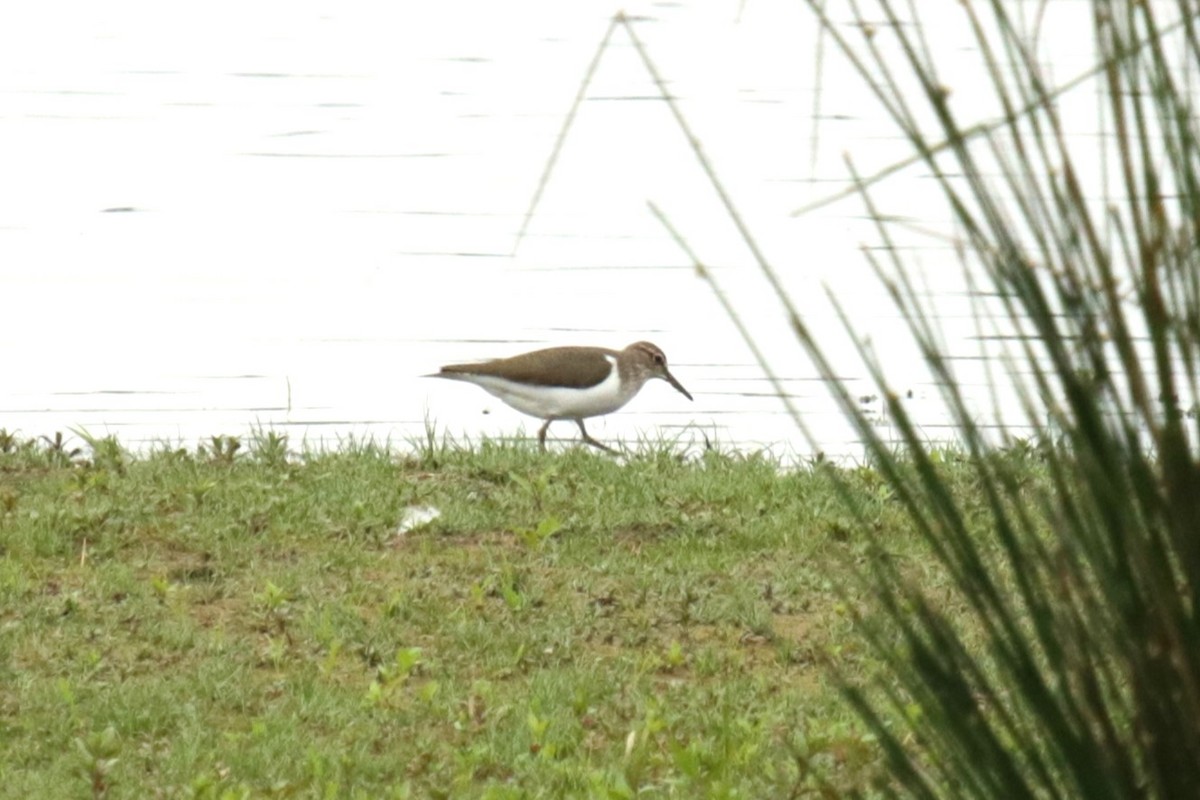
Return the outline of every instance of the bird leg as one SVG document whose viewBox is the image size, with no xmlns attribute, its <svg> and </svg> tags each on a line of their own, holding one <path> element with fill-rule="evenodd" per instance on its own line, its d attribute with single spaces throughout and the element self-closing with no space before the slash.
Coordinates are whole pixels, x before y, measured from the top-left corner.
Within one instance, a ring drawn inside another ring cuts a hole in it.
<svg viewBox="0 0 1200 800">
<path fill-rule="evenodd" d="M 582 419 L 575 419 L 576 422 L 581 432 L 583 441 L 598 448 L 614 454 L 620 454 L 618 451 L 592 438 L 587 432 Z"/>
<path fill-rule="evenodd" d="M 541 451 L 546 451 L 546 437 L 549 426 L 553 420 L 548 419 L 538 432 L 538 439 Z"/>
</svg>

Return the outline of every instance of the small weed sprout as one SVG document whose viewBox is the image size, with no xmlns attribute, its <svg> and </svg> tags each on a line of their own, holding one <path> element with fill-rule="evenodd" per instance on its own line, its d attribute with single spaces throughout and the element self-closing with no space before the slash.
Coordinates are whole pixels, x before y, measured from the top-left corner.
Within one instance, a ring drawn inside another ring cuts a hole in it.
<svg viewBox="0 0 1200 800">
<path fill-rule="evenodd" d="M 366 697 L 366 704 L 373 706 L 386 705 L 400 687 L 404 686 L 414 672 L 422 663 L 422 649 L 417 647 L 398 648 L 391 664 L 381 664 L 377 669 L 376 676 L 369 686 Z"/>
<path fill-rule="evenodd" d="M 98 799 L 107 797 L 112 784 L 111 773 L 119 761 L 120 743 L 115 727 L 110 726 L 101 731 L 92 733 L 85 737 L 78 737 L 73 741 L 78 760 L 77 771 L 88 783 L 92 797 Z"/>
<path fill-rule="evenodd" d="M 288 445 L 288 436 L 272 430 L 264 430 L 259 426 L 253 431 L 249 447 L 249 452 L 252 458 L 262 464 L 274 467 L 281 467 L 286 465 L 289 456 Z"/>
<path fill-rule="evenodd" d="M 212 463 L 232 464 L 241 445 L 239 438 L 234 436 L 216 435 L 210 437 L 208 445 L 201 443 L 198 448 L 198 454 Z"/>
<path fill-rule="evenodd" d="M 554 516 L 547 516 L 534 528 L 516 528 L 516 534 L 526 547 L 537 550 L 543 549 L 547 542 L 561 531 L 563 526 L 560 520 Z"/>
</svg>

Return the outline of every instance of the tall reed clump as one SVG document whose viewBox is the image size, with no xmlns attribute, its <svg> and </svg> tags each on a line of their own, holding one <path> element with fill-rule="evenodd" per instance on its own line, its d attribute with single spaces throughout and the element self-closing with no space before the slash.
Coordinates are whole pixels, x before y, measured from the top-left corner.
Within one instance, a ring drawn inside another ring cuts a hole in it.
<svg viewBox="0 0 1200 800">
<path fill-rule="evenodd" d="M 897 248 L 883 247 L 873 261 L 940 384 L 978 487 L 978 507 L 968 510 L 949 489 L 938 459 L 896 393 L 883 392 L 901 447 L 882 439 L 853 396 L 841 391 L 839 401 L 952 584 L 955 602 L 968 612 L 952 620 L 908 573 L 880 552 L 868 576 L 886 623 L 865 626 L 874 649 L 893 678 L 868 687 L 847 686 L 847 696 L 881 741 L 894 782 L 889 790 L 913 797 L 1108 798 L 1200 796 L 1200 482 L 1196 403 L 1200 361 L 1200 123 L 1191 92 L 1200 74 L 1200 22 L 1191 3 L 1096 0 L 1087 13 L 1098 59 L 1093 77 L 1104 135 L 1074 138 L 1040 60 L 1055 41 L 1037 42 L 1035 4 L 1009 2 L 921 5 L 923 14 L 964 14 L 1001 116 L 997 124 L 963 126 L 928 41 L 939 32 L 918 17 L 918 4 L 876 0 L 869 15 L 851 2 L 851 21 L 833 18 L 825 0 L 809 0 L 825 31 L 868 83 L 940 188 L 962 239 L 962 261 L 1003 308 L 987 325 L 1013 343 L 1000 379 L 1018 388 L 1021 430 L 1031 434 L 1046 482 L 1034 485 L 983 429 L 956 382 L 952 361 Z M 837 373 L 812 334 L 796 319 L 801 339 L 832 385 Z M 885 246 L 892 240 L 885 209 L 874 208 L 869 182 L 858 182 Z M 874 378 L 887 389 L 882 369 L 862 346 Z"/>
</svg>

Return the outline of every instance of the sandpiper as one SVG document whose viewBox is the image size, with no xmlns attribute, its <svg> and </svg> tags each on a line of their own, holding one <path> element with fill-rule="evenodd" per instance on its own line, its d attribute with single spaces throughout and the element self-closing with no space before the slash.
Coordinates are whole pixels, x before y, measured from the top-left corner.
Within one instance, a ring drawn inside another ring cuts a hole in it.
<svg viewBox="0 0 1200 800">
<path fill-rule="evenodd" d="M 619 351 L 598 347 L 570 346 L 544 349 L 492 361 L 444 366 L 439 372 L 428 376 L 460 380 L 476 384 L 518 411 L 545 420 L 538 433 L 539 444 L 544 451 L 548 427 L 554 420 L 574 420 L 579 427 L 584 442 L 610 452 L 617 452 L 587 434 L 583 419 L 617 411 L 636 395 L 647 381 L 653 378 L 665 380 L 691 401 L 692 396 L 669 371 L 664 353 L 654 344 L 642 341 L 634 343 Z"/>
</svg>

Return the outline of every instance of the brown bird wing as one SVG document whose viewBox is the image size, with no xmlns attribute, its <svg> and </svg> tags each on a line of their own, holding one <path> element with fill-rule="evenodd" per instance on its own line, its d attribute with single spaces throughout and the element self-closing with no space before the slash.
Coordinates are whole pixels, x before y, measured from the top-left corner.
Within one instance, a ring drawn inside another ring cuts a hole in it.
<svg viewBox="0 0 1200 800">
<path fill-rule="evenodd" d="M 588 388 L 603 382 L 613 366 L 604 356 L 617 357 L 616 351 L 577 347 L 556 347 L 523 354 L 508 358 L 479 363 L 444 366 L 441 373 L 458 374 L 492 375 L 529 385 L 558 385 L 573 388 Z"/>
</svg>

